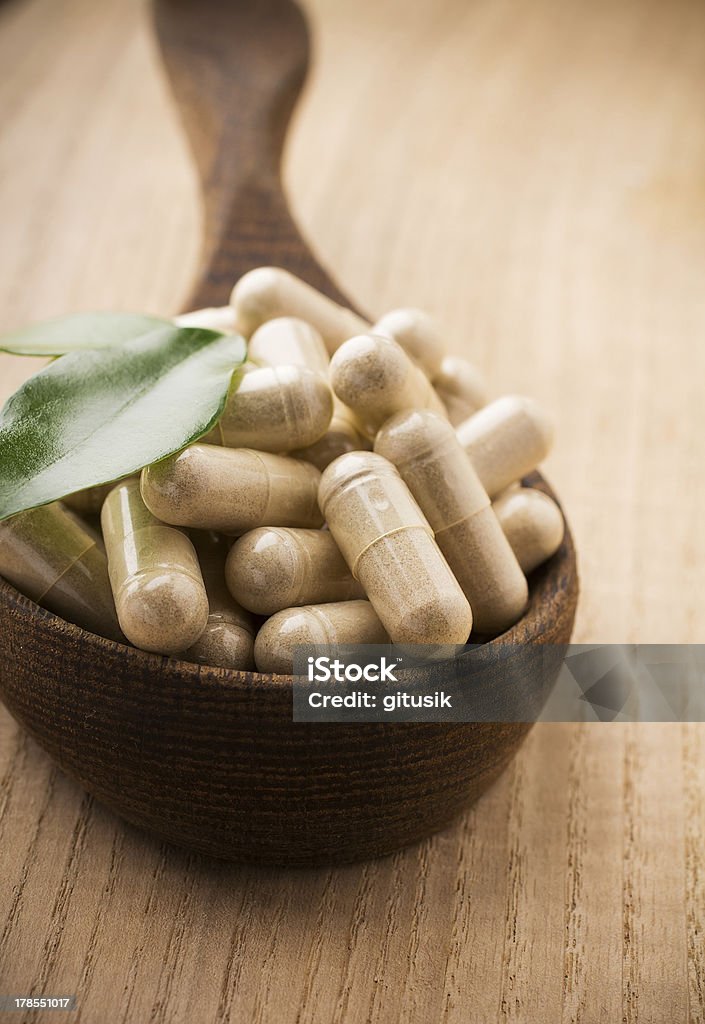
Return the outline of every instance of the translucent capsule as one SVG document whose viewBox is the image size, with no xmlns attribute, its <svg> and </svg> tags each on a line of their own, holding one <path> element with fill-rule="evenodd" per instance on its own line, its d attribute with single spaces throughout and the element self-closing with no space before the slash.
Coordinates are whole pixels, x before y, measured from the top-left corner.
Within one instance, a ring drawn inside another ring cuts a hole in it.
<svg viewBox="0 0 705 1024">
<path fill-rule="evenodd" d="M 55 614 L 93 633 L 113 640 L 124 641 L 118 622 L 108 576 L 108 567 L 104 548 L 94 532 L 86 526 L 72 513 L 58 502 L 23 512 L 0 522 L 0 574 L 29 598 Z"/>
<path fill-rule="evenodd" d="M 319 332 L 305 322 L 293 317 L 284 317 L 267 322 L 257 330 L 250 340 L 249 357 L 264 365 L 294 364 L 319 371 L 327 381 L 329 370 L 329 356 Z M 348 451 L 369 449 L 370 445 L 354 415 L 337 397 L 333 395 L 333 413 L 327 430 L 319 440 L 292 452 L 297 457 L 310 462 L 321 470 L 340 455 Z"/>
<path fill-rule="evenodd" d="M 524 572 L 528 574 L 552 556 L 559 548 L 564 538 L 565 526 L 560 508 L 549 496 L 533 488 L 511 488 L 498 497 L 492 504 L 501 526 Z"/>
<path fill-rule="evenodd" d="M 393 463 L 419 505 L 435 534 L 435 539 L 471 606 L 475 630 L 482 635 L 497 635 L 516 622 L 525 609 L 529 597 L 526 579 L 492 508 L 488 496 L 449 423 L 434 413 L 423 411 L 400 413 L 384 424 L 375 439 L 375 451 Z"/>
<path fill-rule="evenodd" d="M 364 600 L 343 601 L 282 610 L 267 620 L 258 633 L 255 643 L 255 659 L 258 671 L 279 674 L 292 674 L 294 654 L 299 645 L 323 645 L 333 647 L 346 644 L 383 644 L 388 642 L 387 633 L 370 603 Z"/>
<path fill-rule="evenodd" d="M 367 329 L 370 324 L 351 310 L 339 305 L 288 271 L 275 267 L 260 267 L 246 273 L 236 284 L 231 295 L 230 301 L 236 313 L 236 322 L 238 331 L 248 337 L 262 324 L 277 317 L 290 316 L 301 318 L 316 328 L 322 336 L 329 353 L 333 353 L 344 340 Z"/>
<path fill-rule="evenodd" d="M 446 356 L 442 362 L 440 371 L 433 379 L 434 389 L 444 404 L 450 424 L 457 426 L 484 406 L 487 400 L 486 386 L 480 372 L 467 360 L 452 356 Z"/>
<path fill-rule="evenodd" d="M 80 515 L 90 516 L 98 514 L 106 497 L 116 484 L 112 483 L 94 486 L 68 495 L 62 499 L 62 503 L 72 510 Z"/>
<path fill-rule="evenodd" d="M 226 567 L 226 580 L 228 588 L 237 601 L 250 611 L 269 616 L 283 609 L 303 605 L 345 601 L 365 597 L 362 587 L 352 576 L 330 532 L 319 530 L 276 528 L 260 528 L 249 532 L 236 541 L 229 554 Z"/>
<path fill-rule="evenodd" d="M 174 525 L 237 534 L 262 526 L 293 526 L 318 528 L 323 521 L 317 502 L 317 490 L 321 475 L 313 466 L 296 459 L 248 449 L 233 449 L 198 443 L 147 468 L 142 472 L 142 495 L 147 506 L 160 520 Z"/>
<path fill-rule="evenodd" d="M 319 373 L 301 367 L 287 366 L 256 368 L 244 374 L 236 390 L 232 392 L 215 430 L 222 445 L 234 448 L 248 447 L 270 452 L 285 452 L 314 443 L 324 435 L 330 423 L 333 410 L 333 397 L 327 382 Z"/>
<path fill-rule="evenodd" d="M 191 537 L 197 552 L 209 602 L 209 612 L 206 628 L 198 640 L 181 656 L 186 660 L 205 665 L 238 670 L 254 670 L 254 643 L 256 629 L 253 617 L 235 601 L 229 592 L 225 582 L 225 563 L 228 547 L 226 539 L 214 533 L 196 531 Z"/>
<path fill-rule="evenodd" d="M 414 408 L 430 408 L 445 416 L 445 410 L 426 375 L 407 355 L 400 345 L 389 338 L 371 334 L 363 334 L 348 340 L 340 347 L 331 360 L 331 383 L 336 394 L 355 414 L 372 438 L 385 420 L 401 411 Z"/>
<path fill-rule="evenodd" d="M 248 359 L 235 370 L 232 379 L 230 393 L 228 401 L 231 401 L 233 396 L 238 389 L 244 376 L 260 368 L 257 364 Z M 213 428 L 205 435 L 200 439 L 201 443 L 217 445 L 223 445 L 223 440 L 219 422 L 217 422 Z"/>
<path fill-rule="evenodd" d="M 258 364 L 268 366 L 294 365 L 308 368 L 318 372 L 327 378 L 329 365 L 329 355 L 320 333 L 313 326 L 296 317 L 279 317 L 265 323 L 256 330 L 248 343 L 248 358 Z"/>
<path fill-rule="evenodd" d="M 222 307 L 208 307 L 188 312 L 174 317 L 174 323 L 180 327 L 190 327 L 214 330 L 226 334 L 236 333 L 235 312 L 230 305 Z"/>
<path fill-rule="evenodd" d="M 350 453 L 339 458 L 327 468 L 322 477 L 319 492 L 319 503 L 330 529 L 354 577 L 358 579 L 393 642 L 416 644 L 465 644 L 470 633 L 472 618 L 470 606 L 434 539 L 432 530 L 406 485 L 390 462 L 375 453 Z"/>
<path fill-rule="evenodd" d="M 371 449 L 371 442 L 361 430 L 359 422 L 352 412 L 343 403 L 336 399 L 332 418 L 328 429 L 321 439 L 313 444 L 291 452 L 293 456 L 309 462 L 321 471 L 342 454 L 349 452 L 367 450 Z"/>
<path fill-rule="evenodd" d="M 117 485 L 109 494 L 103 506 L 101 519 L 108 557 L 109 575 L 119 621 L 125 635 L 135 647 L 160 654 L 176 654 L 185 651 L 199 639 L 207 625 L 209 607 L 203 578 L 193 545 L 184 532 L 166 525 L 153 516 L 142 501 L 138 480 L 131 480 Z"/>
<path fill-rule="evenodd" d="M 431 316 L 419 309 L 413 308 L 401 308 L 386 313 L 372 328 L 372 333 L 384 335 L 396 341 L 416 364 L 420 366 L 426 375 L 433 380 L 440 372 L 446 348 L 439 326 Z"/>
<path fill-rule="evenodd" d="M 497 399 L 476 413 L 458 427 L 456 432 L 459 441 L 469 456 L 485 489 L 492 498 L 536 468 L 549 452 L 553 439 L 553 425 L 546 412 L 533 399 L 512 395 Z"/>
</svg>

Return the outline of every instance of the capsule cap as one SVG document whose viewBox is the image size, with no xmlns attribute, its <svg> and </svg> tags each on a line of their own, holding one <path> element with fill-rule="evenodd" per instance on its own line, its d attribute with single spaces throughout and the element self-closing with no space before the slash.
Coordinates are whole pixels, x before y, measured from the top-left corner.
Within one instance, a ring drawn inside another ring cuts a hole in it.
<svg viewBox="0 0 705 1024">
<path fill-rule="evenodd" d="M 326 519 L 326 509 L 329 502 L 339 489 L 371 473 L 380 476 L 400 478 L 396 468 L 383 456 L 373 452 L 349 452 L 334 460 L 323 472 L 319 486 L 318 499 L 322 514 Z"/>
<path fill-rule="evenodd" d="M 536 448 L 547 454 L 553 444 L 554 434 L 554 426 L 552 418 L 540 404 L 530 397 L 517 395 L 506 395 L 497 399 L 474 414 L 457 428 L 458 437 L 463 445 L 471 444 L 477 438 L 487 436 L 502 428 L 505 423 L 512 419 L 521 419 L 531 431 Z"/>
<path fill-rule="evenodd" d="M 353 337 L 344 342 L 333 356 L 330 365 L 331 380 L 336 394 L 347 405 L 356 410 L 374 406 L 381 394 L 403 388 L 410 373 L 409 358 L 400 345 L 390 337 L 371 333 L 365 333 Z"/>
<path fill-rule="evenodd" d="M 277 317 L 262 324 L 253 334 L 248 345 L 248 356 L 256 363 L 272 366 L 290 364 L 302 366 L 326 375 L 328 371 L 329 357 L 325 344 L 319 332 L 307 322 L 297 317 Z"/>
<path fill-rule="evenodd" d="M 377 321 L 373 328 L 373 332 L 389 336 L 397 342 L 411 359 L 421 367 L 431 379 L 440 372 L 445 349 L 440 328 L 435 319 L 422 310 L 410 306 L 390 311 Z"/>
<path fill-rule="evenodd" d="M 439 452 L 448 447 L 455 448 L 458 444 L 454 429 L 447 419 L 429 410 L 403 411 L 387 420 L 376 435 L 374 447 L 375 452 L 391 462 L 399 469 L 407 463 Z"/>
<path fill-rule="evenodd" d="M 207 626 L 209 608 L 203 582 L 184 572 L 166 569 L 150 571 L 134 575 L 122 589 L 116 593 L 116 602 L 120 624 L 125 634 L 136 647 L 157 653 L 174 654 L 183 652 L 198 640 Z"/>
<path fill-rule="evenodd" d="M 276 528 L 258 528 L 247 533 L 238 539 L 230 550 L 226 563 L 225 574 L 228 587 L 234 598 L 242 605 L 257 613 L 268 614 L 272 607 L 283 608 L 295 606 L 302 585 L 306 563 L 301 546 L 297 541 L 295 531 Z"/>
</svg>

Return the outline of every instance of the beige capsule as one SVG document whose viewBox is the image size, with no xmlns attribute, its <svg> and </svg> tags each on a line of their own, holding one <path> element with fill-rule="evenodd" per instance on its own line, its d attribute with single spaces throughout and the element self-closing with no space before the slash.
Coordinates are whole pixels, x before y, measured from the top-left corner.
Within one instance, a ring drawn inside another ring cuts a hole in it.
<svg viewBox="0 0 705 1024">
<path fill-rule="evenodd" d="M 333 648 L 346 644 L 383 644 L 388 642 L 387 633 L 370 603 L 364 600 L 347 601 L 305 606 L 283 610 L 268 619 L 260 629 L 255 642 L 255 660 L 259 671 L 278 674 L 292 674 L 295 649 L 301 645 L 322 645 Z"/>
<path fill-rule="evenodd" d="M 233 398 L 239 387 L 244 376 L 260 368 L 257 364 L 247 359 L 234 372 L 232 377 L 229 396 L 226 402 L 226 407 Z M 203 443 L 218 445 L 223 445 L 222 435 L 219 420 L 209 432 L 199 439 Z"/>
<path fill-rule="evenodd" d="M 375 451 L 393 463 L 416 500 L 434 532 L 436 541 L 472 608 L 474 629 L 481 635 L 496 635 L 507 629 L 522 615 L 528 601 L 528 589 L 525 577 L 491 506 L 489 498 L 449 422 L 429 411 L 413 411 L 399 414 L 384 424 L 375 439 Z"/>
<path fill-rule="evenodd" d="M 267 366 L 296 365 L 313 370 L 327 377 L 329 365 L 329 356 L 321 334 L 313 326 L 297 317 L 279 317 L 266 322 L 255 331 L 248 344 L 248 358 L 257 364 Z"/>
<path fill-rule="evenodd" d="M 511 395 L 497 399 L 476 413 L 458 427 L 456 432 L 459 441 L 469 456 L 486 491 L 493 498 L 536 468 L 549 452 L 553 441 L 553 425 L 547 413 L 533 399 Z"/>
<path fill-rule="evenodd" d="M 376 453 L 350 453 L 339 458 L 323 472 L 319 493 L 319 503 L 329 527 L 354 577 L 358 579 L 393 642 L 415 644 L 465 644 L 472 625 L 472 614 L 469 604 L 434 539 L 432 529 L 394 466 Z"/>
<path fill-rule="evenodd" d="M 0 574 L 29 598 L 55 614 L 93 633 L 113 640 L 124 641 L 117 617 L 109 580 L 105 550 L 96 533 L 58 501 L 45 506 L 22 512 L 0 523 Z"/>
<path fill-rule="evenodd" d="M 552 556 L 560 547 L 564 537 L 565 527 L 563 516 L 559 507 L 549 496 L 533 488 L 511 488 L 498 497 L 492 504 L 501 526 L 524 572 L 528 574 Z"/>
<path fill-rule="evenodd" d="M 206 628 L 195 644 L 183 653 L 183 659 L 205 665 L 244 671 L 254 669 L 254 643 L 256 628 L 253 617 L 233 599 L 225 583 L 225 562 L 229 547 L 225 538 L 210 532 L 194 531 L 191 538 L 197 553 L 208 597 L 209 611 Z"/>
<path fill-rule="evenodd" d="M 204 582 L 194 546 L 184 532 L 160 521 L 148 510 L 141 498 L 139 480 L 129 480 L 116 486 L 109 494 L 103 506 L 101 520 L 108 558 L 109 575 L 119 621 L 125 635 L 133 645 L 147 651 L 164 654 L 181 654 L 199 639 L 206 628 L 209 610 Z"/>
<path fill-rule="evenodd" d="M 292 451 L 291 455 L 310 463 L 321 471 L 342 454 L 354 451 L 370 450 L 371 442 L 362 431 L 358 421 L 352 412 L 340 401 L 336 400 L 332 419 L 328 430 L 320 440 L 309 446 Z"/>
<path fill-rule="evenodd" d="M 484 406 L 488 400 L 485 382 L 478 369 L 468 361 L 458 357 L 448 356 L 443 359 L 440 371 L 433 379 L 434 388 L 444 405 L 449 421 L 453 426 L 457 426 Z"/>
<path fill-rule="evenodd" d="M 299 319 L 291 317 L 283 317 L 269 321 L 260 327 L 251 338 L 249 345 L 249 358 L 264 365 L 294 364 L 318 371 L 327 381 L 329 370 L 329 357 L 321 336 L 312 326 Z M 338 456 L 348 451 L 369 449 L 370 445 L 354 415 L 337 397 L 333 395 L 333 413 L 327 430 L 319 440 L 292 452 L 294 456 L 310 462 L 321 471 Z"/>
<path fill-rule="evenodd" d="M 222 307 L 208 307 L 188 312 L 174 317 L 174 323 L 180 327 L 188 327 L 208 329 L 227 334 L 235 333 L 236 328 L 235 317 L 235 310 L 229 305 Z"/>
<path fill-rule="evenodd" d="M 98 485 L 67 495 L 62 499 L 62 503 L 72 510 L 80 515 L 90 516 L 98 514 L 106 497 L 116 484 L 112 482 L 102 485 Z"/>
<path fill-rule="evenodd" d="M 226 566 L 226 582 L 231 593 L 240 604 L 251 611 L 263 615 L 270 615 L 283 609 L 303 605 L 345 601 L 365 597 L 362 587 L 352 576 L 330 531 L 284 528 L 260 528 L 249 532 L 237 540 L 229 553 Z"/>
<path fill-rule="evenodd" d="M 331 381 L 334 391 L 344 404 L 351 408 L 372 438 L 383 422 L 400 411 L 415 408 L 430 408 L 445 416 L 445 410 L 426 375 L 408 356 L 398 343 L 387 337 L 371 334 L 363 334 L 348 340 L 340 347 L 331 360 Z"/>
<path fill-rule="evenodd" d="M 291 365 L 292 366 L 260 367 L 244 373 L 236 390 L 232 392 L 215 429 L 222 445 L 233 448 L 247 447 L 270 452 L 285 452 L 314 443 L 324 435 L 330 423 L 333 410 L 333 396 L 325 379 L 317 372 Z"/>
<path fill-rule="evenodd" d="M 259 267 L 248 272 L 239 280 L 232 291 L 230 302 L 236 313 L 237 330 L 249 338 L 260 325 L 274 318 L 285 316 L 294 316 L 306 321 L 317 329 L 323 338 L 329 353 L 333 353 L 344 340 L 367 329 L 370 324 L 353 311 L 338 304 L 286 270 L 275 267 Z"/>
<path fill-rule="evenodd" d="M 162 521 L 178 526 L 214 530 L 230 534 L 239 534 L 260 526 L 277 526 L 320 527 L 323 521 L 317 502 L 317 490 L 321 473 L 311 465 L 292 458 L 249 449 L 234 449 L 199 443 L 142 470 L 142 494 L 147 507 Z"/>
<path fill-rule="evenodd" d="M 420 309 L 412 308 L 401 308 L 390 311 L 378 320 L 372 328 L 372 333 L 384 335 L 395 340 L 431 380 L 440 373 L 446 348 L 439 326 L 431 316 Z"/>
</svg>

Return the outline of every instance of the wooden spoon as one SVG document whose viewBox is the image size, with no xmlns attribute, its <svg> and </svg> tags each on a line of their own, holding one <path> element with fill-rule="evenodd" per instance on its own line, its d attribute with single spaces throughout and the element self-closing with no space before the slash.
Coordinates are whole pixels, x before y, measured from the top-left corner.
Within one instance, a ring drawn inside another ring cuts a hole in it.
<svg viewBox="0 0 705 1024">
<path fill-rule="evenodd" d="M 309 37 L 302 11 L 290 0 L 154 0 L 155 25 L 164 60 L 201 179 L 204 210 L 204 236 L 200 275 L 187 308 L 225 304 L 235 281 L 251 267 L 270 264 L 286 268 L 335 299 L 349 305 L 305 244 L 290 214 L 280 178 L 280 161 L 287 125 L 306 76 L 309 56 Z"/>
<path fill-rule="evenodd" d="M 292 722 L 292 679 L 207 668 L 143 652 L 99 638 L 46 612 L 0 579 L 0 695 L 14 715 L 70 776 L 127 819 L 166 839 L 221 857 L 293 865 L 345 861 L 387 853 L 440 829 L 481 794 L 516 752 L 531 724 L 514 720 L 529 701 L 538 714 L 550 690 L 554 675 L 534 671 L 541 650 L 560 650 L 571 636 L 578 590 L 574 549 L 568 529 L 561 550 L 531 577 L 531 603 L 523 620 L 501 637 L 461 659 L 469 684 L 489 677 L 504 721 L 461 724 L 305 724 Z M 278 263 L 338 300 L 345 301 L 304 244 L 289 214 L 279 178 L 279 161 L 286 124 L 305 74 L 308 52 L 306 28 L 299 10 L 288 0 L 157 0 L 156 29 L 202 179 L 206 215 L 203 270 L 188 307 L 224 304 L 237 277 L 255 265 Z M 552 493 L 537 474 L 529 482 Z M 512 657 L 497 658 L 507 643 Z"/>
</svg>

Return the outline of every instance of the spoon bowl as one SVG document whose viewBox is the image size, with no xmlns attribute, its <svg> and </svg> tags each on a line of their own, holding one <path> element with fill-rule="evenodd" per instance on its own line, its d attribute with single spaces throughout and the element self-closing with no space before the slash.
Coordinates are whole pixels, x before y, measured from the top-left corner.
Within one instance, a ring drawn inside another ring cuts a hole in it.
<svg viewBox="0 0 705 1024">
<path fill-rule="evenodd" d="M 147 653 L 93 635 L 41 608 L 0 579 L 0 696 L 14 716 L 69 775 L 123 817 L 165 839 L 222 858 L 292 865 L 341 862 L 386 854 L 443 828 L 489 786 L 517 751 L 531 724 L 512 720 L 513 708 L 531 703 L 538 711 L 548 696 L 554 678 L 534 671 L 535 646 L 567 644 L 572 630 L 578 590 L 574 548 L 568 531 L 560 551 L 531 576 L 531 602 L 525 615 L 508 633 L 462 656 L 465 679 L 492 673 L 505 705 L 504 722 L 452 723 L 301 723 L 292 721 L 292 677 L 210 668 Z M 501 644 L 512 645 L 510 661 L 495 658 Z M 552 493 L 536 476 L 530 482 Z"/>
</svg>

